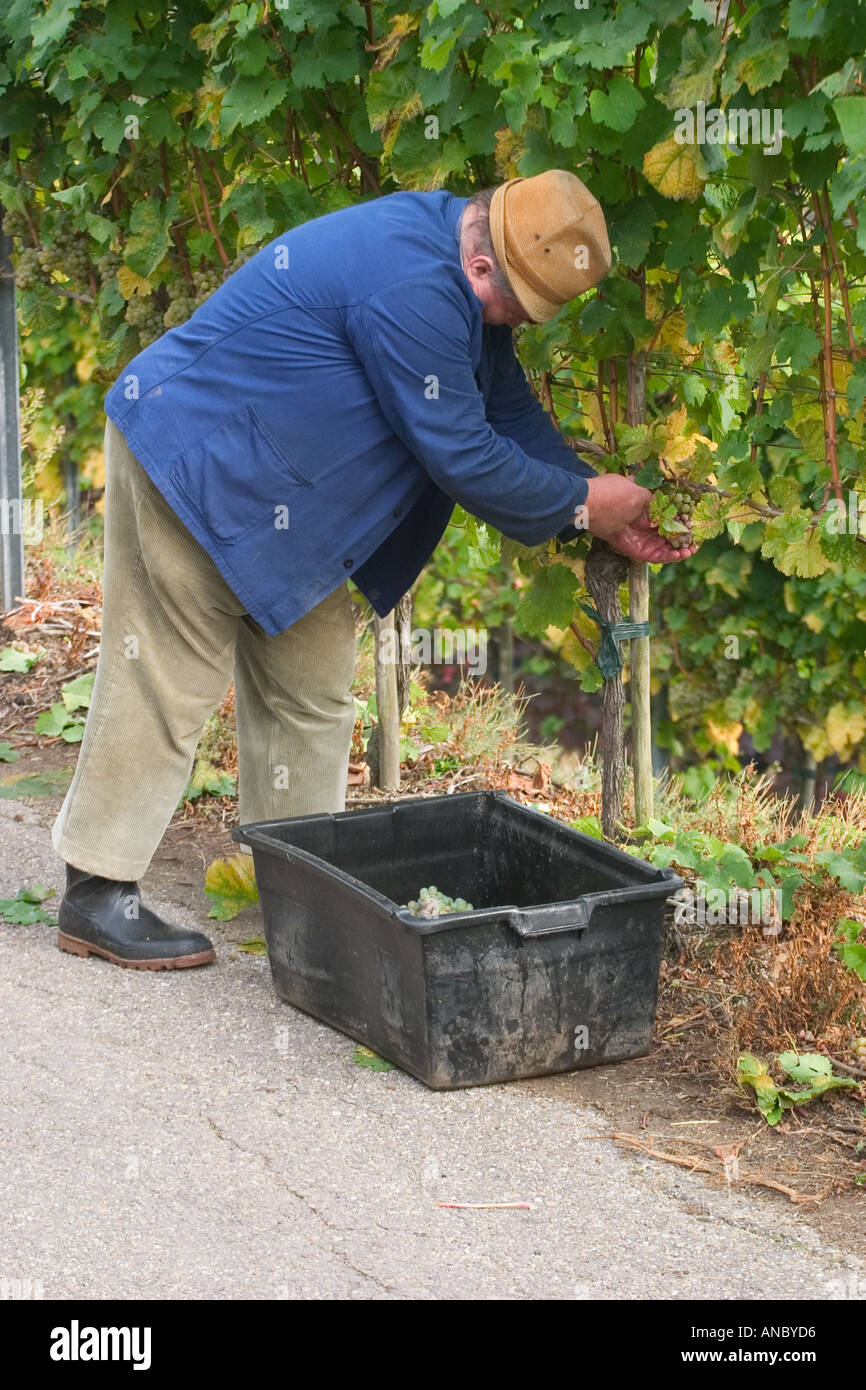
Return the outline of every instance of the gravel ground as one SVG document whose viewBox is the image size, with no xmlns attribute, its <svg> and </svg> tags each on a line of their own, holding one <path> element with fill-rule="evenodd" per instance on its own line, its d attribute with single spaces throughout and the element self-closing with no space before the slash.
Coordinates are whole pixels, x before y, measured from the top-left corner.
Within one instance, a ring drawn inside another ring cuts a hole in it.
<svg viewBox="0 0 866 1390">
<path fill-rule="evenodd" d="M 576 1299 L 798 1299 L 866 1297 L 866 1264 L 828 1245 L 782 1197 L 717 1189 L 702 1178 L 617 1149 L 598 1113 L 576 1102 L 570 1077 L 435 1094 L 401 1072 L 376 1073 L 354 1065 L 352 1041 L 275 1000 L 266 959 L 232 955 L 224 927 L 207 923 L 219 952 L 215 966 L 175 973 L 136 972 L 60 953 L 51 927 L 0 925 L 2 1075 L 0 1079 L 0 1280 L 32 1280 L 47 1298 Z M 62 868 L 34 811 L 20 803 L 0 802 L 0 897 L 36 880 L 61 889 Z M 456 1211 L 436 1208 L 437 1201 L 484 1202 L 530 1200 L 534 1210 Z M 190 912 L 150 896 L 151 904 L 192 925 Z"/>
</svg>

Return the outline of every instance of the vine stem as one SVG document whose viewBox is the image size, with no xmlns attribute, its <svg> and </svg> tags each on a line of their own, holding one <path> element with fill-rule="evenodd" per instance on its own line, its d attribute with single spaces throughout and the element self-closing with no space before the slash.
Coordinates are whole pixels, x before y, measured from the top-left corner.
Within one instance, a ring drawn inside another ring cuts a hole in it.
<svg viewBox="0 0 866 1390">
<path fill-rule="evenodd" d="M 575 621 L 573 619 L 569 624 L 569 628 L 580 643 L 589 654 L 594 663 L 597 659 L 598 653 L 590 640 L 581 633 Z"/>
<path fill-rule="evenodd" d="M 204 216 L 209 230 L 214 239 L 216 247 L 224 268 L 227 268 L 230 262 L 214 222 L 201 167 L 201 163 L 197 149 L 193 146 L 192 150 L 194 166 L 202 200 Z"/>
<path fill-rule="evenodd" d="M 823 349 L 824 371 L 824 391 L 821 396 L 824 416 L 826 457 L 830 468 L 834 492 L 838 501 L 843 500 L 839 471 L 836 423 L 836 395 L 832 346 L 832 308 L 830 267 L 826 246 L 823 242 L 820 248 L 821 257 L 824 316 Z"/>
<path fill-rule="evenodd" d="M 826 253 L 826 246 L 822 244 L 820 250 L 822 271 L 823 313 L 823 332 L 816 278 L 813 272 L 808 272 L 815 333 L 822 345 L 817 357 L 819 373 L 821 406 L 824 425 L 825 457 L 830 470 L 834 493 L 839 501 L 843 501 L 838 465 L 835 410 L 835 389 L 833 371 L 832 338 L 832 304 L 829 262 Z M 804 242 L 809 240 L 802 211 L 798 210 L 799 225 Z M 820 210 L 815 199 L 813 203 L 813 211 L 820 222 Z"/>
<path fill-rule="evenodd" d="M 171 225 L 171 232 L 184 275 L 189 287 L 194 290 L 194 282 L 182 233 L 176 222 Z M 171 195 L 171 187 L 167 157 L 166 143 L 163 139 L 160 145 L 160 159 L 163 177 L 164 188 L 167 200 Z"/>
<path fill-rule="evenodd" d="M 759 383 L 755 403 L 755 417 L 759 418 L 763 410 L 764 397 L 767 380 L 767 372 L 761 372 L 759 379 Z M 753 440 L 750 450 L 750 462 L 754 464 L 757 457 L 757 442 Z"/>
<path fill-rule="evenodd" d="M 825 182 L 824 189 L 824 209 L 825 219 L 824 223 L 833 260 L 833 266 L 839 286 L 849 343 L 849 350 L 853 357 L 862 357 L 865 349 L 857 344 L 855 339 L 851 309 L 848 291 L 848 285 L 839 256 L 838 247 L 832 228 L 832 219 L 828 188 Z"/>
<path fill-rule="evenodd" d="M 596 392 L 599 408 L 602 427 L 608 446 L 608 451 L 612 454 L 616 452 L 615 436 L 608 422 L 604 401 L 604 363 L 600 359 L 598 363 Z"/>
</svg>

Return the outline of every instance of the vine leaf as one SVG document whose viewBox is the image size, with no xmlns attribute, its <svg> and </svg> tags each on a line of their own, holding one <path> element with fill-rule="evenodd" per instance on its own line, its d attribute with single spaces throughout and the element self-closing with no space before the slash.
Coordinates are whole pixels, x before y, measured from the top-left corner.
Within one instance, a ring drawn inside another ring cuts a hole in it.
<svg viewBox="0 0 866 1390">
<path fill-rule="evenodd" d="M 206 872 L 205 893 L 214 902 L 208 916 L 223 921 L 232 920 L 245 908 L 259 901 L 252 855 L 238 854 L 224 860 L 218 859 L 210 864 Z"/>
<path fill-rule="evenodd" d="M 705 167 L 698 147 L 678 143 L 672 133 L 668 138 L 654 145 L 646 154 L 643 161 L 643 172 L 648 181 L 663 195 L 672 199 L 694 201 L 700 194 L 705 182 Z"/>
</svg>

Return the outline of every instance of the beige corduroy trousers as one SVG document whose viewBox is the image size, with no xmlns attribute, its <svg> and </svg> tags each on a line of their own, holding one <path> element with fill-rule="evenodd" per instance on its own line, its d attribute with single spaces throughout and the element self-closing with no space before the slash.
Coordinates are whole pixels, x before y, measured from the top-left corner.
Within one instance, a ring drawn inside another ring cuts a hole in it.
<svg viewBox="0 0 866 1390">
<path fill-rule="evenodd" d="M 350 690 L 355 656 L 353 606 L 345 583 L 284 632 L 270 637 L 245 611 L 212 560 L 178 518 L 109 419 L 105 435 L 106 491 L 102 639 L 93 693 L 75 775 L 52 831 L 53 846 L 62 859 L 83 871 L 115 879 L 136 880 L 144 873 L 188 781 L 202 728 L 234 678 L 239 760 L 239 816 L 241 823 L 343 809 L 355 707 Z"/>
</svg>

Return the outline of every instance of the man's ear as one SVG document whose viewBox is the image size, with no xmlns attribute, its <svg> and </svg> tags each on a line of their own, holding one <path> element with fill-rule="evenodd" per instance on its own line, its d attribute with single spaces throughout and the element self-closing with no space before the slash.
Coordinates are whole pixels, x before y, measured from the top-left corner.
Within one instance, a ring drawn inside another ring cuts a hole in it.
<svg viewBox="0 0 866 1390">
<path fill-rule="evenodd" d="M 464 268 L 467 273 L 471 273 L 476 279 L 483 279 L 488 278 L 492 275 L 494 268 L 492 259 L 488 256 L 482 253 L 478 253 L 467 258 L 464 264 Z"/>
</svg>

